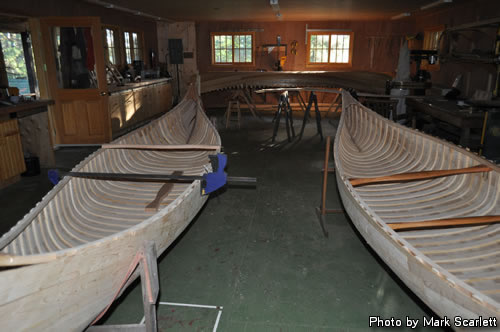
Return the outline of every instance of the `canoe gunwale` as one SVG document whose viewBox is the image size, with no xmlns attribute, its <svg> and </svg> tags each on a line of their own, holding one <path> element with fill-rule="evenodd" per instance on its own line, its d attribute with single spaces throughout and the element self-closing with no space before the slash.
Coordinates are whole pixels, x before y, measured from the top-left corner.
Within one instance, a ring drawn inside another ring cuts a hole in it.
<svg viewBox="0 0 500 332">
<path fill-rule="evenodd" d="M 343 109 L 336 135 L 333 150 L 337 181 L 341 194 L 349 195 L 358 207 L 357 211 L 361 213 L 366 221 L 381 235 L 385 238 L 390 245 L 406 257 L 408 270 L 412 263 L 429 271 L 438 278 L 463 295 L 497 316 L 500 316 L 500 308 L 498 302 L 469 285 L 440 266 L 407 241 L 384 221 L 367 205 L 351 184 L 348 177 L 344 173 L 343 165 L 339 162 L 340 158 L 339 154 L 340 134 L 342 130 L 348 130 L 345 126 L 345 120 L 346 108 L 356 102 L 345 103 L 346 99 L 343 91 Z M 439 306 L 432 306 L 429 299 L 425 293 L 427 287 L 439 291 L 440 285 L 435 285 L 431 283 L 419 285 L 410 281 L 410 277 L 400 275 L 397 263 L 385 257 L 378 252 L 382 250 L 382 244 L 373 243 L 369 236 L 363 229 L 363 221 L 356 221 L 352 217 L 352 221 L 365 239 L 389 267 L 402 279 L 410 282 L 409 287 L 423 299 L 429 300 L 425 302 L 436 312 L 446 314 Z M 370 111 L 372 115 L 392 126 L 414 135 L 418 135 L 444 145 L 454 150 L 467 155 L 480 164 L 485 164 L 493 169 L 493 171 L 500 172 L 500 167 L 489 161 L 469 151 L 456 146 L 449 142 L 423 133 L 393 122 L 379 115 L 362 105 L 358 105 L 364 109 Z M 350 198 L 341 197 L 343 201 Z M 423 291 L 418 291 L 423 286 Z"/>
</svg>

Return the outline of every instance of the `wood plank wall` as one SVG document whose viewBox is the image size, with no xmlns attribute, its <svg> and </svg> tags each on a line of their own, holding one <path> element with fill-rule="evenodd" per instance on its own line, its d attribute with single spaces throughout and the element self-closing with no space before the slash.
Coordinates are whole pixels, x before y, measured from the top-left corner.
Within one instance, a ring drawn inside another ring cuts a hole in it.
<svg viewBox="0 0 500 332">
<path fill-rule="evenodd" d="M 414 20 L 388 21 L 346 21 L 310 22 L 199 22 L 196 26 L 198 68 L 200 72 L 217 71 L 252 70 L 261 69 L 272 71 L 276 60 L 276 52 L 274 51 L 268 54 L 267 50 L 263 49 L 262 45 L 276 43 L 276 36 L 280 34 L 282 42 L 289 44 L 296 39 L 298 43 L 296 55 L 288 54 L 284 69 L 289 71 L 300 70 L 337 70 L 331 67 L 317 67 L 311 68 L 306 65 L 306 49 L 305 40 L 307 23 L 309 29 L 351 29 L 354 33 L 354 46 L 352 66 L 346 70 L 361 70 L 394 73 L 397 63 L 400 46 L 404 37 L 415 32 Z M 240 31 L 246 29 L 264 29 L 255 33 L 256 52 L 255 50 L 256 63 L 255 67 L 241 66 L 217 66 L 211 64 L 210 53 L 210 32 Z"/>
</svg>

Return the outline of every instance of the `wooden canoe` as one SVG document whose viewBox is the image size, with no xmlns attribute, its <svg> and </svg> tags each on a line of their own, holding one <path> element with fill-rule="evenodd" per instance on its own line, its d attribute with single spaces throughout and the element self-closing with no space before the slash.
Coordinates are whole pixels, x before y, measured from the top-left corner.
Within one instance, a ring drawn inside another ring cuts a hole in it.
<svg viewBox="0 0 500 332">
<path fill-rule="evenodd" d="M 497 220 L 500 213 L 500 168 L 478 156 L 455 145 L 402 126 L 383 118 L 360 104 L 344 91 L 343 96 L 343 110 L 334 145 L 334 154 L 338 187 L 345 208 L 355 226 L 367 242 L 408 287 L 434 311 L 442 317 L 446 316 L 452 320 L 457 316 L 464 318 L 491 317 L 500 318 L 500 225 Z M 354 179 L 374 179 L 378 180 L 354 186 Z M 460 223 L 465 220 L 482 221 L 477 225 Z M 409 225 L 396 231 L 398 224 Z M 448 170 L 453 170 L 453 174 L 446 174 Z"/>
<path fill-rule="evenodd" d="M 243 88 L 247 87 L 252 89 L 263 88 L 300 87 L 346 88 L 352 88 L 374 93 L 381 94 L 385 93 L 386 85 L 386 81 L 390 80 L 390 76 L 380 73 L 357 71 L 339 71 L 335 72 L 331 71 L 327 72 L 323 71 L 311 72 L 290 71 L 274 72 L 251 72 L 239 71 L 237 72 L 210 72 L 201 74 L 201 93 L 206 93 L 214 91 Z"/>
<path fill-rule="evenodd" d="M 112 301 L 134 257 L 146 241 L 154 241 L 159 256 L 188 225 L 206 201 L 207 196 L 202 196 L 199 179 L 190 183 L 174 183 L 157 210 L 145 209 L 155 199 L 164 184 L 155 182 L 110 181 L 73 177 L 65 177 L 15 226 L 0 239 L 0 325 L 4 331 L 34 330 L 39 331 L 82 331 Z M 74 168 L 73 171 L 91 172 L 168 174 L 178 171 L 185 175 L 201 175 L 211 170 L 208 155 L 220 151 L 221 142 L 218 133 L 203 111 L 200 101 L 192 86 L 185 98 L 171 111 L 149 124 L 114 141 L 113 143 L 140 147 L 133 149 L 104 148 L 95 152 Z M 218 150 L 161 150 L 141 149 L 140 145 L 181 145 L 185 144 L 219 146 Z"/>
</svg>

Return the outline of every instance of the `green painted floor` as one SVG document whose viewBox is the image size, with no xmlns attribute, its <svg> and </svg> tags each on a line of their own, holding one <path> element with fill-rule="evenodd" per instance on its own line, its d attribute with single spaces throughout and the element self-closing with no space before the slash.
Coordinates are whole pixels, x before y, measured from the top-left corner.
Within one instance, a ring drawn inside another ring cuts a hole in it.
<svg viewBox="0 0 500 332">
<path fill-rule="evenodd" d="M 344 214 L 328 215 L 326 219 L 330 237 L 323 237 L 315 212 L 320 200 L 324 147 L 311 122 L 307 127 L 303 140 L 297 143 L 269 145 L 272 131 L 269 119 L 261 122 L 244 117 L 245 124 L 241 130 L 220 130 L 224 148 L 229 158 L 227 172 L 233 176 L 253 176 L 258 178 L 258 186 L 254 188 L 230 187 L 211 198 L 186 231 L 159 260 L 160 288 L 160 301 L 167 302 L 223 306 L 217 331 L 310 331 L 369 330 L 369 316 L 393 317 L 403 319 L 403 325 L 406 316 L 419 319 L 432 313 L 400 282 L 358 235 L 348 217 Z M 158 322 L 161 331 L 212 331 L 219 311 L 215 309 L 159 305 Z M 21 211 L 33 206 L 33 196 L 48 186 L 43 179 L 31 185 L 24 179 L 20 183 L 0 191 L 0 206 L 3 216 L 15 221 Z M 120 300 L 106 320 L 106 324 L 137 323 L 143 318 L 140 284 L 136 283 Z M 329 177 L 328 208 L 341 207 L 333 174 Z M 75 152 L 71 150 L 58 152 L 58 160 L 71 161 Z M 326 134 L 335 135 L 334 120 L 322 122 Z M 278 141 L 284 140 L 285 129 L 281 127 Z M 295 127 L 297 131 L 301 122 L 296 120 Z"/>
</svg>

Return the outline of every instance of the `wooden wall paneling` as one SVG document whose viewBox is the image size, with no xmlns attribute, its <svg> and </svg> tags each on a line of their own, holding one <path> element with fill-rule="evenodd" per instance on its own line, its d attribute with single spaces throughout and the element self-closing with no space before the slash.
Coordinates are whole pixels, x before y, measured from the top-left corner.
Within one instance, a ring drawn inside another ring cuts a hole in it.
<svg viewBox="0 0 500 332">
<path fill-rule="evenodd" d="M 0 122 L 0 181 L 4 181 L 17 176 L 26 170 L 19 132 L 19 130 L 17 119 L 8 120 Z"/>
<path fill-rule="evenodd" d="M 110 115 L 112 131 L 114 132 L 120 129 L 123 122 L 122 116 L 124 112 L 125 103 L 122 94 L 111 94 L 108 99 L 108 106 Z M 123 99 L 123 103 L 119 102 Z"/>
</svg>

